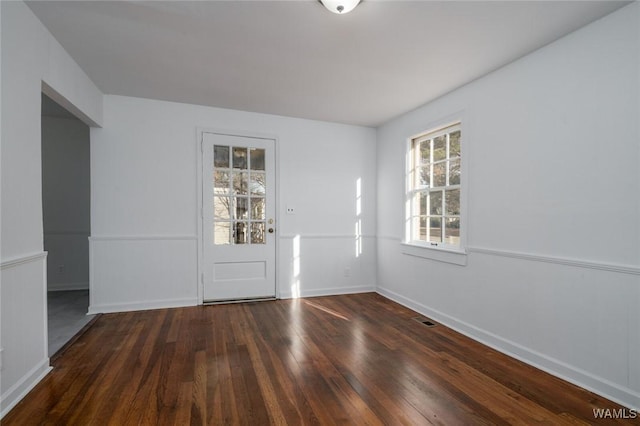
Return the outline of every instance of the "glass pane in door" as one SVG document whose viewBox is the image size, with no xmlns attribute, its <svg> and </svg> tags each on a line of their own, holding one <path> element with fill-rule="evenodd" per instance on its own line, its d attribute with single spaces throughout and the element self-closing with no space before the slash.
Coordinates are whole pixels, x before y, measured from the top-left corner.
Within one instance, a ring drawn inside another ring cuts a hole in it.
<svg viewBox="0 0 640 426">
<path fill-rule="evenodd" d="M 247 148 L 233 147 L 233 169 L 247 169 Z"/>
<path fill-rule="evenodd" d="M 228 197 L 214 196 L 214 221 L 226 221 L 231 219 L 233 197 Z"/>
<path fill-rule="evenodd" d="M 248 226 L 247 222 L 235 222 L 234 227 L 234 244 L 247 244 L 249 240 L 248 239 Z"/>
<path fill-rule="evenodd" d="M 231 222 L 218 222 L 214 224 L 214 245 L 227 245 L 231 243 Z"/>
<path fill-rule="evenodd" d="M 264 195 L 266 190 L 266 174 L 258 172 L 252 172 L 251 175 L 249 185 L 251 195 Z"/>
<path fill-rule="evenodd" d="M 256 148 L 250 148 L 250 169 L 256 171 L 265 171 L 265 150 Z"/>
<path fill-rule="evenodd" d="M 248 185 L 248 174 L 245 172 L 236 172 L 233 176 L 233 188 L 234 192 L 238 195 L 247 195 Z"/>
<path fill-rule="evenodd" d="M 256 220 L 265 220 L 265 198 L 259 198 L 251 197 L 251 218 L 249 219 Z"/>
<path fill-rule="evenodd" d="M 251 225 L 251 244 L 266 244 L 265 233 L 265 222 L 253 222 Z"/>
<path fill-rule="evenodd" d="M 223 194 L 227 195 L 230 191 L 229 185 L 230 183 L 229 172 L 217 170 L 214 173 L 214 194 L 220 195 Z"/>
<path fill-rule="evenodd" d="M 214 145 L 214 167 L 219 168 L 229 168 L 229 146 L 224 146 Z"/>
<path fill-rule="evenodd" d="M 236 211 L 235 219 L 241 220 L 245 220 L 248 219 L 249 213 L 248 199 L 247 198 L 235 197 L 236 203 L 235 209 Z"/>
</svg>

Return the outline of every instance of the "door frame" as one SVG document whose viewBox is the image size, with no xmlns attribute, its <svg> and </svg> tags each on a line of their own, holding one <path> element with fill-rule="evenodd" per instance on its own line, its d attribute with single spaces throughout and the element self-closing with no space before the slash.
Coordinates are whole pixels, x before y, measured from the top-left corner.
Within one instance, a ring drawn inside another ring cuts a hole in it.
<svg viewBox="0 0 640 426">
<path fill-rule="evenodd" d="M 203 267 L 204 263 L 203 210 L 204 199 L 203 186 L 203 133 L 209 133 L 227 136 L 261 139 L 269 139 L 274 141 L 274 157 L 275 177 L 276 181 L 275 188 L 275 211 L 276 231 L 274 260 L 275 282 L 275 294 L 276 298 L 280 299 L 279 272 L 278 263 L 279 259 L 280 241 L 279 235 L 280 217 L 279 210 L 280 200 L 280 196 L 279 143 L 278 137 L 272 134 L 245 131 L 203 127 L 197 127 L 196 146 L 197 159 L 196 170 L 196 189 L 197 207 L 196 212 L 197 234 L 197 283 L 198 305 L 204 305 L 204 271 Z"/>
</svg>

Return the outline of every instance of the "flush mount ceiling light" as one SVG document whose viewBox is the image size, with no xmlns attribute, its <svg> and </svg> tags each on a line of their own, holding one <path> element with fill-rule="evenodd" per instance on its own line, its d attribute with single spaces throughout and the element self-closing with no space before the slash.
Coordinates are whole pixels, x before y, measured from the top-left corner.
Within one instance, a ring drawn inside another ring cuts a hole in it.
<svg viewBox="0 0 640 426">
<path fill-rule="evenodd" d="M 351 11 L 359 4 L 361 0 L 318 0 L 325 8 L 334 13 L 339 14 L 345 14 Z"/>
</svg>

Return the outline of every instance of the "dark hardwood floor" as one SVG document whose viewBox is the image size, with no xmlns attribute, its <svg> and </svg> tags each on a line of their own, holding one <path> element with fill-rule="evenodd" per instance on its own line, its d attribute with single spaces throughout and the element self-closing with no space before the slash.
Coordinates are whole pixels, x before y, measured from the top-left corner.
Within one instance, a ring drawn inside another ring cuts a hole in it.
<svg viewBox="0 0 640 426">
<path fill-rule="evenodd" d="M 429 328 L 413 319 L 418 314 L 374 293 L 363 294 L 146 311 L 103 315 L 63 353 L 53 359 L 54 370 L 1 421 L 3 425 L 50 424 L 54 425 L 211 424 L 265 425 L 270 424 L 353 424 L 462 425 L 485 424 L 625 424 L 623 420 L 596 420 L 593 408 L 621 409 L 618 405 L 497 352 L 440 325 Z M 640 418 L 625 422 L 640 425 Z"/>
</svg>

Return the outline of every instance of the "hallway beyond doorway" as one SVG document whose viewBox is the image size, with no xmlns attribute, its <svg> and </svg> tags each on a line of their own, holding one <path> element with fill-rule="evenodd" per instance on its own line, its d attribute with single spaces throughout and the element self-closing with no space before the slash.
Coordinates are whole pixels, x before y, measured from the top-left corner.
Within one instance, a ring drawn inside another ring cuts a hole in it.
<svg viewBox="0 0 640 426">
<path fill-rule="evenodd" d="M 74 290 L 72 291 L 56 291 L 48 293 L 48 332 L 49 340 L 48 353 L 50 357 L 52 356 L 59 350 L 96 315 L 87 315 L 89 302 L 89 290 Z"/>
</svg>

